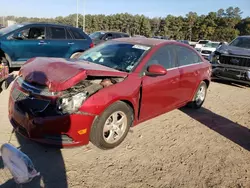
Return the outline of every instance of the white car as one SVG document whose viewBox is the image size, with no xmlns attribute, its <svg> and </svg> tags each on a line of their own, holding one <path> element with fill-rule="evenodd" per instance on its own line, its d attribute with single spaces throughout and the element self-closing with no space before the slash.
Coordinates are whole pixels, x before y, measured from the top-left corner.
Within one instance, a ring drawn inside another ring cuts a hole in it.
<svg viewBox="0 0 250 188">
<path fill-rule="evenodd" d="M 211 42 L 213 41 L 209 42 L 202 47 L 200 52 L 202 56 L 206 59 L 207 59 L 210 54 L 216 50 L 216 49 L 220 44 L 220 42 Z"/>
<path fill-rule="evenodd" d="M 212 42 L 209 40 L 200 40 L 196 43 L 195 48 L 196 50 L 200 52 L 202 47 L 209 42 Z"/>
</svg>

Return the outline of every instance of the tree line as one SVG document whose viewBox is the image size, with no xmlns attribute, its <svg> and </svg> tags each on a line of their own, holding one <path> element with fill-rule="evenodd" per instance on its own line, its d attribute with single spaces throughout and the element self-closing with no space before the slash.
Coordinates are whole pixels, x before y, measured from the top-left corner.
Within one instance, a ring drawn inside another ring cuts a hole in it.
<svg viewBox="0 0 250 188">
<path fill-rule="evenodd" d="M 85 15 L 85 32 L 90 33 L 95 31 L 106 30 L 119 31 L 128 33 L 131 35 L 143 35 L 147 37 L 158 36 L 167 36 L 172 39 L 177 40 L 185 40 L 196 41 L 200 39 L 206 39 L 216 41 L 230 41 L 239 35 L 250 35 L 250 17 L 245 18 L 241 18 L 242 12 L 238 7 L 230 7 L 226 9 L 220 9 L 216 12 L 210 12 L 206 15 L 199 15 L 195 12 L 190 12 L 184 16 L 178 16 L 168 15 L 165 17 L 160 17 L 150 18 L 143 15 L 133 15 L 126 13 L 107 15 L 100 14 L 96 15 Z M 24 22 L 51 22 L 76 26 L 76 14 L 72 14 L 65 17 L 60 16 L 55 18 L 34 18 L 7 16 L 4 20 L 13 20 L 19 23 Z M 83 29 L 83 16 L 79 14 L 78 26 Z"/>
</svg>

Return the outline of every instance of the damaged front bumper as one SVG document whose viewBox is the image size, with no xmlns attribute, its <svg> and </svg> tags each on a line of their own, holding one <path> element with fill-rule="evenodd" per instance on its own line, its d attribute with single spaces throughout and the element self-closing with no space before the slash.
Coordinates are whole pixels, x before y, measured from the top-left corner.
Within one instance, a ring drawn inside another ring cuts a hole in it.
<svg viewBox="0 0 250 188">
<path fill-rule="evenodd" d="M 246 84 L 250 84 L 250 68 L 245 67 L 235 66 L 223 64 L 212 64 L 212 78 L 215 79 L 221 79 L 231 81 L 233 81 Z"/>
<path fill-rule="evenodd" d="M 17 132 L 23 136 L 35 141 L 42 143 L 47 144 L 63 147 L 74 146 L 85 145 L 89 143 L 89 137 L 91 126 L 93 122 L 96 117 L 96 115 L 80 112 L 73 114 L 51 114 L 48 116 L 41 116 L 32 114 L 30 111 L 23 106 L 21 106 L 13 99 L 13 88 L 9 99 L 9 118 L 12 125 Z M 14 89 L 18 89 L 17 83 L 13 85 Z"/>
</svg>

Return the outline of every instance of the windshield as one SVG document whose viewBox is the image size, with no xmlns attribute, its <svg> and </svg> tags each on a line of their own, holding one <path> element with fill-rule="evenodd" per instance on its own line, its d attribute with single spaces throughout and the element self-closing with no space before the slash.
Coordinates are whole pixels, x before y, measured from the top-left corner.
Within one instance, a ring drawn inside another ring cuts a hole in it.
<svg viewBox="0 0 250 188">
<path fill-rule="evenodd" d="M 112 41 L 108 42 L 106 42 L 100 45 L 86 51 L 78 58 L 81 60 L 83 60 L 109 67 L 120 71 L 127 72 L 131 72 L 131 71 L 135 66 L 144 53 L 150 49 L 150 47 L 141 45 L 137 45 Z"/>
<path fill-rule="evenodd" d="M 204 47 L 215 48 L 217 48 L 219 44 L 220 43 L 216 43 L 210 42 L 206 44 L 205 43 Z"/>
<path fill-rule="evenodd" d="M 199 41 L 199 44 L 206 44 L 210 41 L 205 41 L 201 40 L 203 41 Z"/>
<path fill-rule="evenodd" d="M 106 33 L 102 32 L 95 32 L 93 33 L 92 33 L 88 36 L 92 39 L 100 39 L 101 37 L 102 36 Z"/>
<path fill-rule="evenodd" d="M 236 38 L 233 42 L 232 40 L 232 43 L 229 45 L 232 46 L 243 48 L 247 48 L 250 49 L 250 37 L 240 37 Z"/>
<path fill-rule="evenodd" d="M 24 26 L 25 25 L 19 24 L 16 24 L 12 25 L 8 27 L 0 29 L 0 35 L 4 35 L 13 31 Z"/>
</svg>

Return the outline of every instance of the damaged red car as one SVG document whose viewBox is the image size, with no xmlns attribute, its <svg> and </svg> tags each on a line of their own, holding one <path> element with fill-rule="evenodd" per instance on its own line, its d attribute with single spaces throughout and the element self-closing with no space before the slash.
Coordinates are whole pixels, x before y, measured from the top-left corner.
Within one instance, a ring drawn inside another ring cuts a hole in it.
<svg viewBox="0 0 250 188">
<path fill-rule="evenodd" d="M 19 75 L 12 87 L 9 100 L 9 118 L 16 131 L 22 135 L 32 140 L 43 143 L 61 146 L 70 146 L 85 145 L 90 141 L 98 147 L 105 149 L 113 148 L 117 146 L 123 141 L 131 127 L 162 114 L 186 105 L 196 108 L 200 108 L 204 102 L 211 75 L 211 65 L 205 60 L 193 49 L 186 44 L 170 41 L 156 39 L 136 38 L 121 38 L 106 42 L 84 52 L 78 59 L 72 60 L 57 58 L 35 58 L 28 60 L 20 70 Z"/>
</svg>

